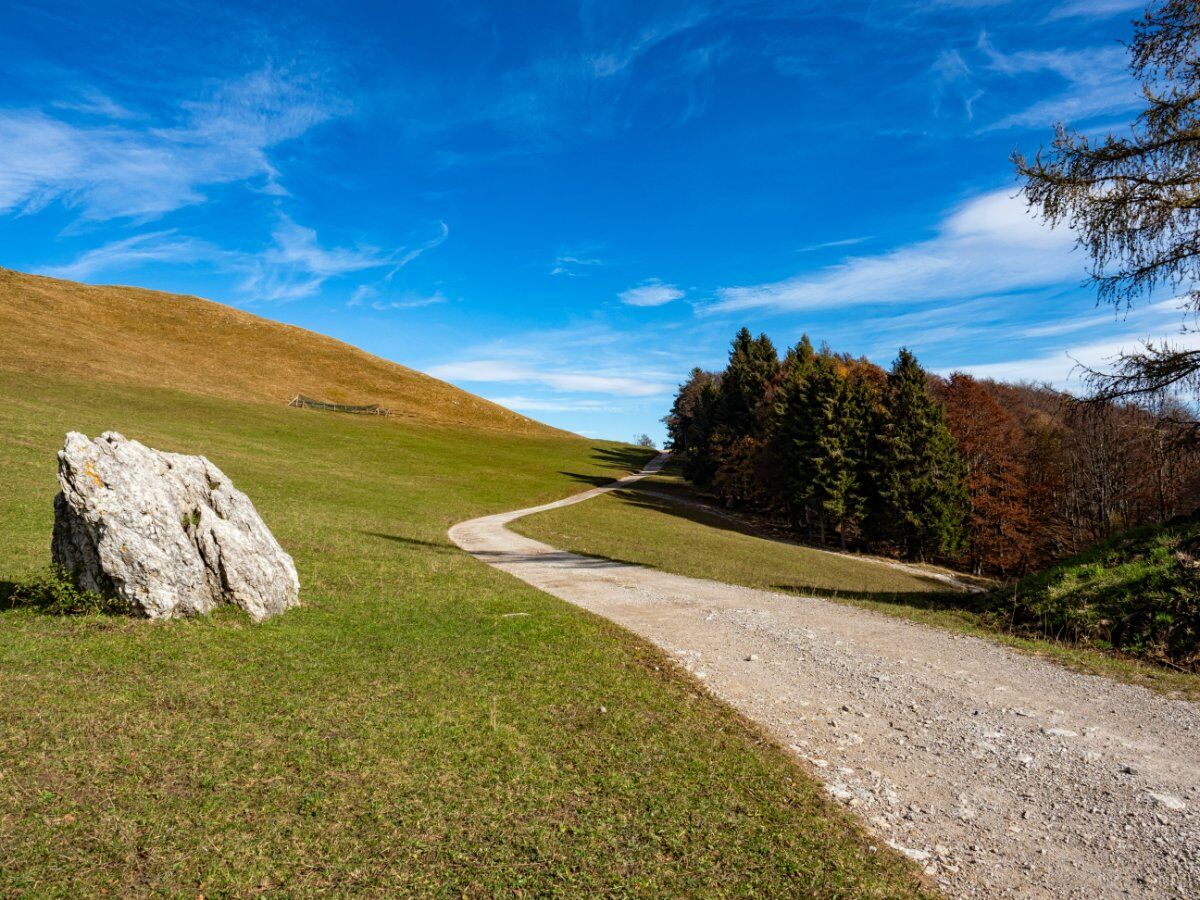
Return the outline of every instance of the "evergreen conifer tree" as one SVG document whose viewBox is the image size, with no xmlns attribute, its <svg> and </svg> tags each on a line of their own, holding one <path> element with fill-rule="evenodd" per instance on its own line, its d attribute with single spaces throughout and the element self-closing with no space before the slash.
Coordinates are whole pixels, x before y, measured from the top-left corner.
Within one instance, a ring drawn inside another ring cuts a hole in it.
<svg viewBox="0 0 1200 900">
<path fill-rule="evenodd" d="M 796 346 L 788 351 L 782 369 L 782 378 L 777 391 L 773 411 L 772 443 L 778 466 L 778 484 L 776 493 L 795 525 L 810 525 L 811 494 L 814 477 L 812 463 L 814 447 L 814 416 L 810 405 L 809 382 L 816 365 L 816 354 L 806 333 Z"/>
<path fill-rule="evenodd" d="M 721 381 L 720 423 L 731 437 L 757 434 L 761 429 L 759 409 L 767 394 L 768 387 L 776 377 L 780 364 L 777 351 L 767 335 L 761 334 L 755 339 L 744 326 L 735 337 L 731 347 L 728 364 Z"/>
<path fill-rule="evenodd" d="M 801 374 L 806 374 L 810 369 L 816 354 L 809 336 L 805 333 L 796 345 L 788 349 L 781 366 L 782 372 L 785 378 L 791 374 L 794 369 L 799 368 Z"/>
<path fill-rule="evenodd" d="M 717 495 L 728 505 L 770 505 L 763 478 L 765 438 L 770 419 L 767 399 L 776 382 L 780 365 L 777 350 L 765 333 L 754 339 L 744 326 L 732 342 L 728 366 L 721 377 L 718 423 L 712 438 L 712 451 L 717 462 L 711 481 Z"/>
<path fill-rule="evenodd" d="M 906 557 L 921 559 L 952 556 L 963 543 L 967 510 L 964 464 L 948 428 L 943 408 L 929 395 L 926 375 L 911 352 L 902 348 L 888 376 L 885 397 L 878 417 L 871 464 L 875 484 L 872 535 L 897 547 Z"/>
<path fill-rule="evenodd" d="M 697 367 L 692 370 L 688 380 L 680 386 L 670 412 L 663 420 L 667 427 L 670 449 L 681 459 L 685 477 L 697 484 L 709 484 L 717 466 L 713 442 L 720 399 L 720 375 Z"/>
<path fill-rule="evenodd" d="M 837 530 L 841 546 L 845 550 L 849 531 L 861 522 L 865 514 L 867 497 L 865 469 L 869 431 L 870 396 L 867 382 L 850 370 L 845 360 L 830 356 L 824 358 L 812 380 L 812 406 L 816 417 L 817 435 L 813 465 L 815 472 L 814 493 L 822 523 L 822 543 L 824 539 L 823 523 L 827 521 Z"/>
</svg>

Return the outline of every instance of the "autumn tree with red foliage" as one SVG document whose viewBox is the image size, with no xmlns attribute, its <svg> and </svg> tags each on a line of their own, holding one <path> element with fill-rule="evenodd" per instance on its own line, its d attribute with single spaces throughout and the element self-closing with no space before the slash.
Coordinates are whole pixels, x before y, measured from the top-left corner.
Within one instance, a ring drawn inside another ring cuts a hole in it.
<svg viewBox="0 0 1200 900">
<path fill-rule="evenodd" d="M 997 403 L 988 390 L 972 377 L 961 373 L 954 373 L 941 392 L 946 407 L 947 421 L 967 468 L 966 482 L 970 506 L 967 557 L 972 570 L 978 573 L 987 568 L 1002 574 L 1021 573 L 1028 567 L 1033 554 L 1035 530 L 1025 466 L 1021 458 L 1024 434 L 1017 420 Z"/>
</svg>

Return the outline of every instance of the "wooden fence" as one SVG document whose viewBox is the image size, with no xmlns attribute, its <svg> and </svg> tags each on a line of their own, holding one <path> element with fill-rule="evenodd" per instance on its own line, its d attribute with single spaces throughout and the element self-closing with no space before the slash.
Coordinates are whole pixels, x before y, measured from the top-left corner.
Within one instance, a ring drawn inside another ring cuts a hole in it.
<svg viewBox="0 0 1200 900">
<path fill-rule="evenodd" d="M 362 405 L 353 405 L 339 404 L 321 401 L 298 394 L 289 403 L 289 407 L 297 407 L 358 414 L 379 415 L 386 416 L 391 414 L 389 410 L 376 404 Z"/>
</svg>

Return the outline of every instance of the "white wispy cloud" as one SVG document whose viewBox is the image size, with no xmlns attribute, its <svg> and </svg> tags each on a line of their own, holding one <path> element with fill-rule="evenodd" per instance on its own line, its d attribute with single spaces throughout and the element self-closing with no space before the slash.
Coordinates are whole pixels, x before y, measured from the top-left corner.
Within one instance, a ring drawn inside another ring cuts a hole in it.
<svg viewBox="0 0 1200 900">
<path fill-rule="evenodd" d="M 600 258 L 585 251 L 561 252 L 555 259 L 550 271 L 550 275 L 561 276 L 578 276 L 584 274 L 586 270 L 604 265 L 604 261 Z"/>
<path fill-rule="evenodd" d="M 1165 299 L 1145 303 L 1132 308 L 1119 310 L 1112 307 L 1103 307 L 1076 314 L 1054 318 L 1035 324 L 1023 324 L 1016 327 L 1016 334 L 1021 337 L 1049 337 L 1089 330 L 1106 331 L 1121 330 L 1127 333 L 1137 333 L 1157 339 L 1181 330 L 1185 324 L 1192 323 L 1195 316 L 1186 297 L 1170 297 Z"/>
<path fill-rule="evenodd" d="M 1080 367 L 1104 370 L 1121 352 L 1135 350 L 1139 344 L 1166 340 L 1182 346 L 1200 349 L 1200 331 L 1182 329 L 1194 317 L 1183 298 L 1169 298 L 1135 308 L 1118 318 L 1113 311 L 1088 311 L 1033 325 L 1014 325 L 1006 329 L 997 329 L 992 338 L 1010 336 L 1025 339 L 1014 343 L 1017 347 L 1037 339 L 1053 339 L 1062 335 L 1090 332 L 1066 346 L 1052 340 L 1055 346 L 1008 360 L 983 363 L 964 362 L 959 365 L 938 368 L 945 373 L 956 370 L 999 380 L 1048 382 L 1062 389 L 1079 388 Z"/>
<path fill-rule="evenodd" d="M 786 311 L 809 310 L 872 303 L 924 302 L 948 299 L 962 299 L 1082 280 L 1084 273 L 1081 259 L 1071 253 L 1075 238 L 1065 229 L 1050 229 L 1028 214 L 1024 200 L 1005 190 L 978 196 L 954 208 L 940 224 L 934 237 L 875 255 L 852 257 L 839 264 L 777 282 L 718 289 L 716 302 L 707 307 L 706 312 L 730 312 L 759 308 Z"/>
<path fill-rule="evenodd" d="M 631 39 L 612 44 L 602 49 L 592 51 L 587 57 L 592 71 L 597 77 L 606 78 L 624 72 L 640 58 L 664 42 L 701 24 L 711 16 L 711 11 L 700 6 L 694 6 L 676 17 L 653 22 L 643 28 Z"/>
<path fill-rule="evenodd" d="M 0 108 L 0 213 L 36 211 L 55 201 L 79 210 L 84 219 L 129 218 L 148 221 L 180 207 L 203 201 L 205 188 L 229 182 L 259 180 L 264 189 L 278 191 L 280 174 L 268 155 L 273 148 L 346 111 L 347 104 L 328 95 L 315 80 L 268 67 L 222 85 L 207 96 L 180 104 L 174 121 L 149 124 L 131 121 L 132 114 L 107 98 L 91 97 L 88 113 L 101 121 L 75 122 L 43 110 Z M 59 108 L 79 110 L 80 102 L 69 101 Z"/>
<path fill-rule="evenodd" d="M 648 381 L 635 377 L 543 368 L 504 359 L 474 359 L 433 366 L 427 371 L 435 377 L 456 382 L 481 383 L 509 383 L 538 384 L 563 392 L 596 393 L 633 397 L 668 394 L 673 388 L 672 383 Z"/>
<path fill-rule="evenodd" d="M 977 377 L 1008 381 L 1045 382 L 1064 390 L 1080 390 L 1085 369 L 1104 370 L 1110 366 L 1120 353 L 1136 350 L 1147 336 L 1131 334 L 1120 338 L 1087 343 L 1049 352 L 1036 356 L 1008 361 L 983 364 L 970 363 L 941 369 L 944 374 L 954 371 L 964 371 Z M 1192 349 L 1200 349 L 1200 334 L 1189 332 L 1171 337 L 1172 343 Z"/>
<path fill-rule="evenodd" d="M 867 318 L 855 317 L 851 321 L 838 323 L 829 336 L 837 346 L 849 344 L 875 360 L 891 359 L 899 346 L 906 346 L 921 353 L 948 346 L 953 347 L 985 338 L 995 339 L 995 335 L 1004 332 L 1014 314 L 1019 314 L 1012 297 L 997 298 L 988 296 L 961 302 L 945 302 L 896 313 L 897 307 L 888 307 Z"/>
<path fill-rule="evenodd" d="M 533 397 L 522 395 L 490 396 L 486 398 L 493 402 L 510 409 L 526 412 L 618 412 L 621 408 L 606 401 L 587 399 L 552 399 Z"/>
<path fill-rule="evenodd" d="M 985 93 L 975 82 L 971 68 L 958 49 L 948 48 L 939 53 L 931 68 L 934 84 L 934 114 L 940 113 L 948 98 L 956 98 L 961 104 L 968 121 L 974 119 L 974 105 Z"/>
<path fill-rule="evenodd" d="M 429 295 L 422 295 L 411 292 L 405 292 L 396 297 L 385 295 L 377 284 L 365 284 L 357 286 L 346 305 L 350 307 L 357 307 L 367 304 L 376 311 L 402 310 L 422 308 L 449 302 L 449 298 L 439 291 Z"/>
<path fill-rule="evenodd" d="M 1128 51 L 1123 47 L 1115 45 L 1079 49 L 1029 50 L 1007 53 L 996 50 L 986 34 L 981 34 L 978 44 L 990 72 L 1008 78 L 1052 73 L 1068 83 L 1060 92 L 1047 94 L 1031 105 L 1003 117 L 987 126 L 984 132 L 1020 126 L 1046 127 L 1058 120 L 1076 124 L 1096 116 L 1117 114 L 1135 108 L 1139 100 L 1138 85 L 1128 72 Z"/>
<path fill-rule="evenodd" d="M 260 255 L 240 259 L 241 267 L 249 269 L 240 286 L 242 293 L 258 301 L 271 302 L 293 300 L 313 295 L 331 278 L 364 271 L 386 269 L 385 281 L 428 249 L 442 243 L 448 231 L 441 222 L 439 236 L 415 248 L 400 248 L 386 252 L 370 246 L 331 248 L 322 246 L 314 229 L 299 225 L 286 216 L 282 216 L 272 234 L 275 245 Z"/>
<path fill-rule="evenodd" d="M 694 362 L 697 343 L 694 336 L 659 331 L 651 334 L 642 329 L 614 328 L 600 320 L 555 329 L 522 332 L 467 348 L 457 357 L 426 369 L 438 377 L 475 384 L 513 384 L 522 388 L 506 392 L 553 402 L 573 402 L 598 396 L 623 398 L 620 402 L 628 404 L 642 398 L 666 398 Z"/>
<path fill-rule="evenodd" d="M 399 299 L 389 300 L 376 300 L 371 303 L 371 307 L 377 311 L 404 310 L 424 308 L 449 302 L 449 298 L 438 291 L 430 295 L 423 296 L 411 293 L 405 293 Z"/>
<path fill-rule="evenodd" d="M 1109 315 L 1095 314 L 1045 322 L 1020 328 L 1019 335 L 1025 338 L 1037 338 L 1054 337 L 1088 330 L 1106 325 L 1112 325 L 1115 317 L 1110 313 Z"/>
<path fill-rule="evenodd" d="M 437 236 L 413 247 L 402 247 L 387 251 L 365 245 L 351 248 L 323 246 L 315 230 L 301 225 L 281 214 L 272 232 L 272 243 L 259 253 L 231 250 L 170 230 L 151 232 L 109 242 L 84 252 L 68 263 L 41 268 L 40 274 L 86 281 L 103 272 L 124 272 L 149 263 L 202 264 L 239 276 L 238 292 L 250 301 L 274 302 L 292 300 L 313 295 L 331 278 L 373 270 L 386 271 L 379 283 L 385 285 L 398 270 L 445 240 L 448 229 L 440 222 Z M 359 285 L 349 304 L 360 305 L 364 299 L 381 297 L 378 285 Z M 396 304 L 425 305 L 445 300 L 437 294 L 437 298 L 405 296 L 396 299 Z M 409 308 L 395 304 L 391 308 Z"/>
<path fill-rule="evenodd" d="M 445 222 L 441 221 L 434 236 L 423 242 L 412 247 L 396 251 L 391 268 L 385 277 L 385 281 L 390 281 L 399 270 L 427 252 L 441 245 L 449 237 L 449 227 Z"/>
<path fill-rule="evenodd" d="M 91 88 L 86 88 L 74 96 L 62 97 L 54 101 L 51 105 L 56 109 L 66 110 L 111 120 L 137 119 L 136 113 L 119 104 L 108 95 Z"/>
<path fill-rule="evenodd" d="M 951 8 L 974 9 L 1008 5 L 1013 1 L 1011 0 L 925 0 L 920 6 L 926 5 L 936 8 Z"/>
<path fill-rule="evenodd" d="M 1068 0 L 1049 11 L 1048 19 L 1052 21 L 1075 17 L 1084 18 L 1106 18 L 1121 13 L 1130 13 L 1144 9 L 1146 5 L 1146 0 Z"/>
<path fill-rule="evenodd" d="M 811 244 L 801 247 L 796 250 L 797 253 L 804 253 L 827 249 L 832 249 L 856 245 L 870 240 L 869 236 L 862 236 L 843 239 L 833 240 Z"/>
<path fill-rule="evenodd" d="M 711 27 L 721 16 L 720 4 L 686 2 L 674 11 L 655 4 L 632 12 L 589 2 L 580 6 L 578 27 L 563 30 L 559 39 L 534 58 L 466 86 L 460 79 L 416 101 L 413 127 L 422 133 L 440 136 L 485 125 L 501 133 L 507 140 L 485 150 L 440 152 L 445 164 L 494 160 L 497 155 L 558 146 L 571 141 L 620 132 L 634 125 L 641 107 L 654 103 L 660 123 L 674 126 L 703 112 L 714 72 L 721 62 L 725 38 L 711 34 Z"/>
<path fill-rule="evenodd" d="M 142 234 L 108 243 L 84 252 L 69 263 L 42 268 L 39 274 L 74 280 L 86 280 L 101 272 L 126 270 L 150 263 L 197 263 L 232 262 L 238 258 L 238 254 L 230 253 L 206 241 L 182 235 L 172 229 Z"/>
<path fill-rule="evenodd" d="M 626 290 L 619 293 L 618 297 L 624 304 L 637 307 L 657 307 L 681 299 L 685 296 L 685 292 L 675 285 L 665 283 L 657 279 L 651 279 L 638 286 Z"/>
<path fill-rule="evenodd" d="M 365 302 L 373 300 L 379 296 L 379 290 L 375 285 L 361 284 L 356 286 L 349 299 L 346 303 L 346 307 L 361 307 Z"/>
</svg>

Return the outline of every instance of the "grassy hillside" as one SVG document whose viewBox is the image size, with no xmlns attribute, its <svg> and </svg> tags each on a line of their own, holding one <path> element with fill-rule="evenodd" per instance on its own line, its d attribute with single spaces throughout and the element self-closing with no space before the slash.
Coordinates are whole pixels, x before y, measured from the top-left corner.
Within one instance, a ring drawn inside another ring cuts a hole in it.
<svg viewBox="0 0 1200 900">
<path fill-rule="evenodd" d="M 1072 642 L 1123 653 L 1200 672 L 1200 517 L 1167 525 L 1142 528 L 1116 537 L 986 597 L 979 606 L 999 623 L 1019 633 L 1050 635 Z"/>
<path fill-rule="evenodd" d="M 889 851 L 879 852 L 786 753 L 682 676 L 653 648 L 595 617 L 531 589 L 456 550 L 444 535 L 449 524 L 471 516 L 553 499 L 642 463 L 643 452 L 538 429 L 480 431 L 459 426 L 348 416 L 182 390 L 178 380 L 154 388 L 113 368 L 100 377 L 78 377 L 90 350 L 52 344 L 63 357 L 58 374 L 37 342 L 55 325 L 43 316 L 26 325 L 8 306 L 8 294 L 0 302 L 11 331 L 0 339 L 33 362 L 3 358 L 0 385 L 0 583 L 23 582 L 47 563 L 56 452 L 66 431 L 115 429 L 161 449 L 206 454 L 247 492 L 300 569 L 303 606 L 257 627 L 232 609 L 203 620 L 156 623 L 109 616 L 54 617 L 28 608 L 0 610 L 0 896 L 297 895 L 523 894 L 917 896 L 923 891 L 910 865 Z M 106 334 L 109 345 L 153 341 L 152 332 Z M 162 339 L 163 357 L 183 361 L 187 351 Z M 253 373 L 233 372 L 233 383 L 253 385 Z"/>
<path fill-rule="evenodd" d="M 545 432 L 548 427 L 426 375 L 379 358 L 337 340 L 199 298 L 118 286 L 93 286 L 0 269 L 0 371 L 65 375 L 115 384 L 168 388 L 230 399 L 285 404 L 298 393 L 337 403 L 357 404 L 378 403 L 400 417 L 427 424 L 442 423 L 512 431 Z"/>
<path fill-rule="evenodd" d="M 1108 653 L 1108 644 L 1087 638 L 1087 627 L 1111 630 L 1123 615 L 1131 622 L 1165 624 L 1160 617 L 1171 603 L 1178 633 L 1197 629 L 1195 593 L 1180 593 L 1191 576 L 1176 554 L 1193 534 L 1200 535 L 1200 524 L 1144 534 L 1145 544 L 1118 541 L 1021 584 L 1022 614 L 1013 621 L 1011 587 L 988 594 L 966 594 L 932 578 L 851 556 L 842 556 L 758 536 L 740 522 L 701 504 L 693 487 L 668 473 L 629 489 L 580 504 L 525 518 L 513 524 L 514 530 L 564 549 L 651 566 L 661 570 L 760 588 L 828 598 L 930 625 L 997 640 L 1022 650 L 1043 654 L 1077 670 L 1116 677 L 1178 696 L 1200 699 L 1200 675 L 1182 672 Z"/>
</svg>

